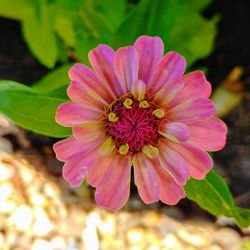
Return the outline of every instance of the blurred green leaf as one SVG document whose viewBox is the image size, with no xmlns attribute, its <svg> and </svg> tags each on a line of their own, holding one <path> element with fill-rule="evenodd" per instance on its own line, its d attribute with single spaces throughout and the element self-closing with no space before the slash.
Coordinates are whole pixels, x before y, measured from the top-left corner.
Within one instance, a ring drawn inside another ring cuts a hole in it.
<svg viewBox="0 0 250 250">
<path fill-rule="evenodd" d="M 29 47 L 32 52 L 43 65 L 49 68 L 53 68 L 57 59 L 57 44 L 55 35 L 53 29 L 53 25 L 52 14 L 50 10 L 46 0 L 33 1 L 34 5 L 32 11 L 27 15 L 22 24 L 23 31 L 24 37 Z"/>
<path fill-rule="evenodd" d="M 10 0 L 12 1 L 6 0 L 0 0 L 0 16 L 7 18 L 18 20 L 23 20 L 29 15 L 32 10 L 32 5 L 30 0 Z"/>
<path fill-rule="evenodd" d="M 114 45 L 116 48 L 133 43 L 137 37 L 144 34 L 160 36 L 165 44 L 165 51 L 173 50 L 182 54 L 186 57 L 189 67 L 197 60 L 206 56 L 211 52 L 216 32 L 216 24 L 219 18 L 216 16 L 210 20 L 207 20 L 198 12 L 208 5 L 210 1 L 189 0 L 185 1 L 179 0 L 157 0 L 153 1 L 147 0 L 142 0 L 139 4 L 135 6 L 120 27 L 114 37 Z"/>
<path fill-rule="evenodd" d="M 209 55 L 213 48 L 213 45 L 216 34 L 216 24 L 218 21 L 218 16 L 214 16 L 211 20 L 207 20 L 195 9 L 189 3 L 190 0 L 184 2 L 179 0 L 178 7 L 178 16 L 176 16 L 169 38 L 169 50 L 174 50 L 180 53 L 186 57 L 188 65 L 190 66 L 197 60 L 205 57 Z"/>
<path fill-rule="evenodd" d="M 42 94 L 24 85 L 11 81 L 0 81 L 0 111 L 10 118 L 17 124 L 27 129 L 35 132 L 41 134 L 60 138 L 69 136 L 71 132 L 69 128 L 65 128 L 59 125 L 55 121 L 55 113 L 58 106 L 62 103 L 68 100 L 60 97 L 59 93 L 55 94 L 55 92 L 50 94 Z"/>
<path fill-rule="evenodd" d="M 55 29 L 58 35 L 65 43 L 67 45 L 70 47 L 74 47 L 75 45 L 75 36 L 73 20 L 68 17 L 69 16 L 63 15 L 57 15 L 55 18 Z"/>
<path fill-rule="evenodd" d="M 238 225 L 242 227 L 246 227 L 250 225 L 250 210 L 245 209 L 236 207 L 234 200 L 230 191 L 226 183 L 222 177 L 214 171 L 210 171 L 212 172 L 208 173 L 205 179 L 201 180 L 190 179 L 185 186 L 186 195 L 190 200 L 195 201 L 198 205 L 212 214 L 217 216 L 219 215 L 223 215 L 227 217 L 233 217 Z"/>
<path fill-rule="evenodd" d="M 41 92 L 50 92 L 61 87 L 61 86 L 68 85 L 70 81 L 69 77 L 68 76 L 68 72 L 70 68 L 72 65 L 70 64 L 66 64 L 68 65 L 64 65 L 50 72 L 46 75 L 39 81 L 33 84 L 33 89 L 34 89 Z"/>
<path fill-rule="evenodd" d="M 75 22 L 76 40 L 76 54 L 78 60 L 87 64 L 89 63 L 87 56 L 89 51 L 96 46 L 101 43 L 105 43 L 109 44 L 112 36 L 112 32 L 105 19 L 99 13 L 94 10 L 90 8 L 84 8 L 84 5 L 81 11 L 80 9 L 80 13 Z"/>
<path fill-rule="evenodd" d="M 117 1 L 111 0 L 88 0 L 87 2 L 90 4 L 86 7 L 91 8 L 100 14 L 106 22 L 108 26 L 112 32 L 115 32 L 122 22 L 124 20 L 126 8 L 126 0 L 115 0 Z"/>
<path fill-rule="evenodd" d="M 169 42 L 169 33 L 171 29 L 175 13 L 176 4 L 176 0 L 153 0 L 155 1 L 147 0 L 143 0 L 133 8 L 128 16 L 122 24 L 115 35 L 113 43 L 115 48 L 133 43 L 140 35 L 156 35 L 161 37 L 165 41 Z"/>
<path fill-rule="evenodd" d="M 191 9 L 201 11 L 208 7 L 210 3 L 214 0 L 201 0 L 203 1 L 197 0 L 186 0 L 186 1 L 191 8 Z"/>
</svg>

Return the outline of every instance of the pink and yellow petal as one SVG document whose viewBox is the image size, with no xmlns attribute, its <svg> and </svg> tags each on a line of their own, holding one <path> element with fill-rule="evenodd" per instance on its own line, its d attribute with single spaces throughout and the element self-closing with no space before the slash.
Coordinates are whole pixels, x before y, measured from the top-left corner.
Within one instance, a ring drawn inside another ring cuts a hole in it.
<svg viewBox="0 0 250 250">
<path fill-rule="evenodd" d="M 167 172 L 158 160 L 159 159 L 154 159 L 156 160 L 153 160 L 152 164 L 154 167 L 160 187 L 160 200 L 168 205 L 175 205 L 180 199 L 185 197 L 185 193 L 182 185 L 177 184 L 173 177 Z"/>
<path fill-rule="evenodd" d="M 160 190 L 160 189 L 156 174 L 153 166 L 149 159 L 146 158 L 143 154 L 139 153 L 134 156 L 133 160 L 134 172 L 135 183 L 138 189 L 139 194 L 142 200 L 147 204 L 149 204 L 155 202 L 159 200 Z"/>
<path fill-rule="evenodd" d="M 102 186 L 107 183 L 107 181 L 111 178 L 113 170 L 113 166 L 117 164 L 117 159 L 110 157 L 100 157 L 94 166 L 88 171 L 88 175 L 87 178 L 88 182 L 91 186 L 96 187 Z"/>
<path fill-rule="evenodd" d="M 109 86 L 104 84 L 98 77 L 92 69 L 83 64 L 78 63 L 73 65 L 71 69 L 69 71 L 69 76 L 71 80 L 77 82 L 81 83 L 84 87 L 90 91 L 95 92 L 96 92 L 98 96 L 102 97 L 102 99 L 104 99 L 106 103 L 110 103 L 116 96 L 113 94 L 112 89 L 109 88 Z"/>
<path fill-rule="evenodd" d="M 190 133 L 190 139 L 188 142 L 193 145 L 206 151 L 217 151 L 221 149 L 225 146 L 226 141 L 227 127 L 223 121 L 217 118 L 213 117 L 208 119 L 204 120 L 188 125 L 188 126 Z"/>
<path fill-rule="evenodd" d="M 182 89 L 174 99 L 169 105 L 169 107 L 173 107 L 181 103 L 191 99 L 203 98 L 207 98 L 210 96 L 211 92 L 211 85 L 207 80 L 203 72 L 201 71 L 195 71 L 185 75 L 182 79 L 184 86 Z"/>
<path fill-rule="evenodd" d="M 62 174 L 64 179 L 73 187 L 78 187 L 81 185 L 85 178 L 87 174 L 87 170 L 83 167 L 82 166 L 77 157 L 66 162 L 63 167 Z"/>
<path fill-rule="evenodd" d="M 185 72 L 186 64 L 185 58 L 179 54 L 175 52 L 168 52 L 161 60 L 157 66 L 154 73 L 151 86 L 150 85 L 151 91 L 152 93 L 156 93 L 158 91 L 167 84 L 171 82 L 180 80 Z"/>
<path fill-rule="evenodd" d="M 71 158 L 75 155 L 82 154 L 91 147 L 92 147 L 93 144 L 85 143 L 78 140 L 76 140 L 76 138 L 72 136 L 71 136 L 66 139 L 59 141 L 53 145 L 53 149 L 56 154 L 56 158 L 61 161 L 66 161 Z"/>
<path fill-rule="evenodd" d="M 207 99 L 195 99 L 193 100 L 187 101 L 175 107 L 168 112 L 167 116 L 168 120 L 172 121 L 172 122 L 193 123 L 200 120 L 201 120 L 214 116 L 215 112 L 215 108 L 211 100 Z"/>
<path fill-rule="evenodd" d="M 110 47 L 102 44 L 97 47 L 89 52 L 89 60 L 97 75 L 105 84 L 105 85 L 109 90 L 111 93 L 113 98 L 115 99 L 121 95 L 124 94 L 123 90 L 120 85 L 119 87 L 119 82 L 116 76 L 116 74 L 114 70 L 114 60 L 115 54 L 114 50 Z"/>
<path fill-rule="evenodd" d="M 132 46 L 126 46 L 128 47 L 123 47 L 117 50 L 114 60 L 114 66 L 115 72 L 123 91 L 123 93 L 127 93 L 131 90 L 132 86 L 138 79 L 138 55 L 136 49 Z"/>
<path fill-rule="evenodd" d="M 67 180 L 72 187 L 76 187 L 80 185 L 90 170 L 91 168 L 95 166 L 98 158 L 96 156 L 96 152 L 97 146 L 93 147 L 95 148 L 89 148 L 84 152 L 80 154 L 76 155 L 67 160 L 63 167 L 63 176 L 65 180 Z"/>
<path fill-rule="evenodd" d="M 141 36 L 135 41 L 134 46 L 137 51 L 139 58 L 139 70 L 138 77 L 139 79 L 144 81 L 147 87 L 149 87 L 153 76 L 154 71 L 157 65 L 160 61 L 163 56 L 164 49 L 164 45 L 162 41 L 159 37 Z"/>
<path fill-rule="evenodd" d="M 160 106 L 164 106 L 168 107 L 168 105 L 179 93 L 182 89 L 184 85 L 182 80 L 176 80 L 178 81 L 174 81 L 170 82 L 162 87 L 160 90 L 155 93 L 154 98 L 153 100 Z"/>
<path fill-rule="evenodd" d="M 56 112 L 56 116 L 55 118 L 57 123 L 67 127 L 71 127 L 78 126 L 84 124 L 92 123 L 99 119 L 99 112 L 98 112 L 91 110 L 85 109 L 77 104 L 69 102 L 68 103 L 64 103 L 59 106 Z"/>
<path fill-rule="evenodd" d="M 169 141 L 164 142 L 163 140 L 159 145 L 160 152 L 157 158 L 159 159 L 160 164 L 164 169 L 166 171 L 174 178 L 175 182 L 179 184 L 180 185 L 184 185 L 190 177 L 190 172 L 188 167 L 185 161 L 175 152 L 170 150 L 168 146 Z"/>
<path fill-rule="evenodd" d="M 100 96 L 99 97 L 97 93 L 94 94 L 94 98 L 88 91 L 84 86 L 84 85 L 78 82 L 74 81 L 73 81 L 67 89 L 67 93 L 69 97 L 72 101 L 73 102 L 81 106 L 86 109 L 92 110 L 100 113 L 103 112 L 104 108 L 107 104 L 105 100 Z"/>
<path fill-rule="evenodd" d="M 207 152 L 203 151 L 202 150 L 191 145 L 186 143 L 177 144 L 177 143 L 168 142 L 168 144 L 169 150 L 173 152 L 179 156 L 185 163 L 188 167 L 191 176 L 196 179 L 201 179 L 205 178 L 206 174 L 210 171 L 213 165 L 213 163 L 212 159 Z"/>
<path fill-rule="evenodd" d="M 101 122 L 95 122 L 91 124 L 88 125 L 90 126 L 81 126 L 73 127 L 72 130 L 74 137 L 83 142 L 88 142 L 96 140 L 99 141 L 102 137 L 105 131 L 104 130 L 104 129 L 100 123 Z"/>
<path fill-rule="evenodd" d="M 167 139 L 176 142 L 182 142 L 187 141 L 190 137 L 189 127 L 183 123 L 173 122 L 174 123 L 165 122 L 160 128 L 160 129 L 159 133 L 165 137 Z"/>
<path fill-rule="evenodd" d="M 117 162 L 116 163 L 112 165 L 112 172 L 109 181 L 105 184 L 96 188 L 95 197 L 96 203 L 101 206 L 109 209 L 113 211 L 117 210 L 124 206 L 126 203 L 129 197 L 130 184 L 131 164 L 130 160 L 124 157 L 120 158 L 117 158 Z"/>
</svg>

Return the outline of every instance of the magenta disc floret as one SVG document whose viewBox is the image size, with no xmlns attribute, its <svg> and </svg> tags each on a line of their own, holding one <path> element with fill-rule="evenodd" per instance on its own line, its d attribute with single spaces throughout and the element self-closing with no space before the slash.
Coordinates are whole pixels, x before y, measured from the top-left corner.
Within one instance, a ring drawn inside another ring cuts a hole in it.
<svg viewBox="0 0 250 250">
<path fill-rule="evenodd" d="M 157 144 L 158 140 L 161 135 L 158 133 L 158 129 L 162 121 L 162 119 L 157 118 L 153 113 L 157 108 L 155 104 L 149 101 L 144 100 L 142 103 L 130 96 L 129 99 L 127 96 L 117 100 L 112 104 L 108 113 L 114 115 L 118 119 L 111 121 L 107 118 L 106 125 L 106 131 L 107 135 L 112 137 L 114 141 L 117 148 L 118 148 L 122 145 L 127 144 L 129 147 L 129 151 L 131 155 L 138 152 L 146 145 L 150 145 L 154 146 Z M 131 105 L 124 105 L 124 101 L 125 102 L 129 100 L 131 103 Z"/>
</svg>

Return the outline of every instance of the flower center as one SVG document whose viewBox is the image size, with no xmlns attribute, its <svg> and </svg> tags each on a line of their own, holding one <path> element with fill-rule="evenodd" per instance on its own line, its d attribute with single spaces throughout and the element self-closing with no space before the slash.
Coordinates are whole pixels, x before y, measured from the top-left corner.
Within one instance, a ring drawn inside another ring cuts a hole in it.
<svg viewBox="0 0 250 250">
<path fill-rule="evenodd" d="M 107 113 L 106 120 L 106 135 L 112 137 L 115 143 L 116 148 L 118 149 L 120 154 L 134 154 L 140 151 L 144 146 L 149 145 L 155 146 L 157 143 L 160 136 L 158 129 L 164 117 L 158 114 L 160 110 L 156 105 L 145 98 L 144 100 L 140 102 L 131 95 L 127 95 L 119 99 L 112 103 Z"/>
</svg>

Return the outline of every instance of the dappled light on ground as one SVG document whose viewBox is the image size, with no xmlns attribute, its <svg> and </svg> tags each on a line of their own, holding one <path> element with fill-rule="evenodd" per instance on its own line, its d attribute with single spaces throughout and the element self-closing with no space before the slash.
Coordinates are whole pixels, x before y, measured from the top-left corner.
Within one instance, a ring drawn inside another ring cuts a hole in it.
<svg viewBox="0 0 250 250">
<path fill-rule="evenodd" d="M 109 212 L 96 206 L 89 198 L 87 187 L 83 187 L 79 194 L 73 192 L 63 180 L 52 176 L 43 171 L 38 156 L 36 160 L 29 158 L 19 155 L 8 155 L 1 152 L 0 157 L 0 250 L 80 250 L 96 250 L 100 249 L 107 250 L 125 249 L 138 250 L 142 249 L 153 250 L 190 250 L 194 249 L 201 250 L 240 250 L 241 243 L 248 241 L 247 237 L 242 238 L 239 233 L 229 228 L 221 228 L 203 218 L 180 221 L 170 217 L 165 213 L 151 210 L 131 211 L 125 209 L 115 213 Z M 37 166 L 32 163 L 37 161 Z"/>
</svg>

